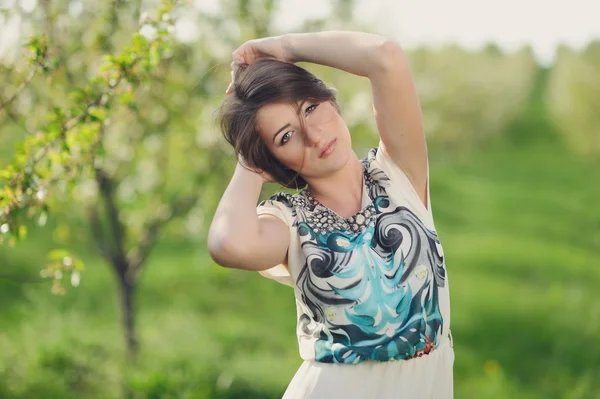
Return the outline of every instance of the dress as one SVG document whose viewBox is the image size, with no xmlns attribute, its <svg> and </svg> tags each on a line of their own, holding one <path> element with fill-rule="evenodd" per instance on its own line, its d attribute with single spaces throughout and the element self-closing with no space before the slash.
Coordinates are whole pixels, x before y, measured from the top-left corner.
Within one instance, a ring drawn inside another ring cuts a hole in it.
<svg viewBox="0 0 600 399">
<path fill-rule="evenodd" d="M 362 210 L 349 218 L 343 218 L 311 197 L 306 189 L 294 195 L 281 192 L 258 204 L 257 213 L 274 215 L 286 223 L 291 233 L 287 267 L 280 265 L 258 273 L 294 288 L 297 311 L 297 333 L 300 356 L 304 360 L 285 392 L 284 399 L 386 398 L 417 399 L 447 399 L 453 397 L 453 372 L 454 354 L 450 328 L 450 305 L 448 280 L 442 247 L 438 238 L 432 217 L 428 183 L 428 207 L 424 205 L 407 177 L 396 163 L 382 150 L 380 141 L 378 148 L 372 148 L 361 162 L 363 166 L 363 195 Z"/>
</svg>

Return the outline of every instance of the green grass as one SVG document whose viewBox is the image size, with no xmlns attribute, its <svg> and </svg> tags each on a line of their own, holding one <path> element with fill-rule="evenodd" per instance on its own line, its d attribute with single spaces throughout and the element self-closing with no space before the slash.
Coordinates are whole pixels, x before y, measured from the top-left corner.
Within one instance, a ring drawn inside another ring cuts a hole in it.
<svg viewBox="0 0 600 399">
<path fill-rule="evenodd" d="M 539 106 L 532 106 L 506 135 L 460 161 L 439 163 L 432 153 L 431 190 L 433 211 L 446 256 L 452 307 L 452 327 L 455 345 L 455 397 L 481 399 L 577 399 L 600 398 L 600 206 L 600 177 L 597 162 L 564 151 L 556 134 L 539 133 L 550 129 Z M 172 242 L 167 238 L 154 251 L 136 293 L 137 329 L 143 345 L 136 365 L 125 362 L 116 289 L 110 271 L 84 241 L 76 251 L 88 264 L 80 287 L 59 298 L 50 293 L 50 284 L 38 277 L 47 251 L 55 246 L 46 231 L 34 231 L 30 239 L 13 250 L 0 246 L 0 398 L 103 398 L 127 396 L 135 398 L 279 398 L 301 362 L 298 353 L 295 331 L 296 312 L 292 290 L 253 273 L 222 269 L 211 263 L 203 243 Z"/>
<path fill-rule="evenodd" d="M 555 150 L 536 154 L 530 147 L 509 151 L 489 150 L 470 163 L 438 171 L 432 178 L 432 204 L 445 253 L 450 282 L 453 332 L 456 343 L 456 396 L 460 398 L 539 398 L 600 398 L 600 295 L 597 288 L 600 284 L 600 209 L 592 206 L 598 189 L 586 181 L 591 165 Z"/>
<path fill-rule="evenodd" d="M 445 252 L 451 293 L 452 323 L 456 351 L 455 384 L 456 398 L 600 398 L 600 298 L 599 287 L 600 208 L 593 206 L 598 190 L 587 179 L 591 167 L 586 161 L 550 148 L 538 153 L 529 147 L 491 148 L 466 162 L 450 165 L 433 165 L 431 186 L 434 215 Z M 40 231 L 15 250 L 1 249 L 2 272 L 32 282 L 20 283 L 1 278 L 0 397 L 13 398 L 50 397 L 118 397 L 126 386 L 133 397 L 173 398 L 178 397 L 279 398 L 300 363 L 295 335 L 295 310 L 292 290 L 251 273 L 222 269 L 211 263 L 202 245 L 163 242 L 154 253 L 136 295 L 138 311 L 137 324 L 143 347 L 137 365 L 125 364 L 113 276 L 91 251 L 82 253 L 88 265 L 81 286 L 64 297 L 53 296 L 47 283 L 38 281 L 37 272 L 51 244 Z"/>
</svg>

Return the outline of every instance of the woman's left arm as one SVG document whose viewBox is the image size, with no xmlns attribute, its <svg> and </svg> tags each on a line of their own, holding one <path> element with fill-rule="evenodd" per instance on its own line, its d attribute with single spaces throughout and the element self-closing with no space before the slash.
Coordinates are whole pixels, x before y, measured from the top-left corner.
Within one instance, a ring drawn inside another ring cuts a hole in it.
<svg viewBox="0 0 600 399">
<path fill-rule="evenodd" d="M 325 65 L 368 78 L 371 81 L 375 118 L 384 151 L 400 166 L 411 182 L 427 208 L 427 149 L 423 126 L 421 109 L 407 58 L 404 52 L 396 42 L 381 36 L 367 33 L 342 31 L 327 31 L 314 33 L 297 33 L 287 34 L 282 37 L 285 55 L 292 62 L 310 62 Z"/>
</svg>

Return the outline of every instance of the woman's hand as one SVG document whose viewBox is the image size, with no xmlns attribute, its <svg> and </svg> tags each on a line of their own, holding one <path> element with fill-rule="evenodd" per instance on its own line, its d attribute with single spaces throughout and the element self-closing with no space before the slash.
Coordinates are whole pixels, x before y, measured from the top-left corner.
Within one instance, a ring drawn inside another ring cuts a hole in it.
<svg viewBox="0 0 600 399">
<path fill-rule="evenodd" d="M 233 88 L 233 83 L 235 80 L 235 75 L 240 68 L 248 65 L 258 60 L 268 58 L 290 63 L 294 62 L 290 57 L 285 45 L 283 36 L 276 36 L 257 39 L 253 39 L 246 42 L 232 53 L 233 61 L 231 64 L 231 82 L 225 93 L 229 95 Z"/>
</svg>

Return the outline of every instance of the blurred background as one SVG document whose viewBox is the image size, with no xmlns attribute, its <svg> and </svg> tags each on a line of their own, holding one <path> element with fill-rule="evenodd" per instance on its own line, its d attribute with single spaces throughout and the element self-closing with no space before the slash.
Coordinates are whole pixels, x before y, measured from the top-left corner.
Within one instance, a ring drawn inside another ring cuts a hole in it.
<svg viewBox="0 0 600 399">
<path fill-rule="evenodd" d="M 547 2 L 383 1 L 189 0 L 175 13 L 174 42 L 152 77 L 136 88 L 137 113 L 125 107 L 112 108 L 104 130 L 102 156 L 95 175 L 83 175 L 71 184 L 59 184 L 49 198 L 50 212 L 44 220 L 31 220 L 28 239 L 14 246 L 0 245 L 0 398 L 280 398 L 300 363 L 295 333 L 296 312 L 292 290 L 254 273 L 224 269 L 214 264 L 206 251 L 207 226 L 236 164 L 231 150 L 221 137 L 215 115 L 229 81 L 230 53 L 247 39 L 285 33 L 331 29 L 363 30 L 390 36 L 406 48 L 421 100 L 429 146 L 432 206 L 449 273 L 455 353 L 455 398 L 600 398 L 600 84 L 600 30 L 591 1 Z M 14 156 L 16 145 L 41 126 L 45 112 L 69 103 L 68 94 L 87 82 L 97 71 L 104 54 L 118 53 L 137 31 L 148 37 L 155 33 L 139 20 L 156 8 L 156 0 L 0 0 L 0 104 L 19 91 L 19 95 L 0 111 L 0 167 L 5 167 Z M 368 80 L 328 68 L 301 63 L 338 90 L 338 99 L 359 158 L 377 144 Z M 44 33 L 60 66 L 50 75 L 37 75 L 20 91 L 32 68 L 24 62 L 23 45 L 29 35 Z M 83 261 L 86 270 L 64 282 L 64 292 L 53 290 L 51 280 L 42 278 L 49 250 L 70 250 Z M 281 189 L 275 185 L 266 185 L 263 199 Z M 134 274 L 125 280 L 123 269 Z"/>
</svg>

